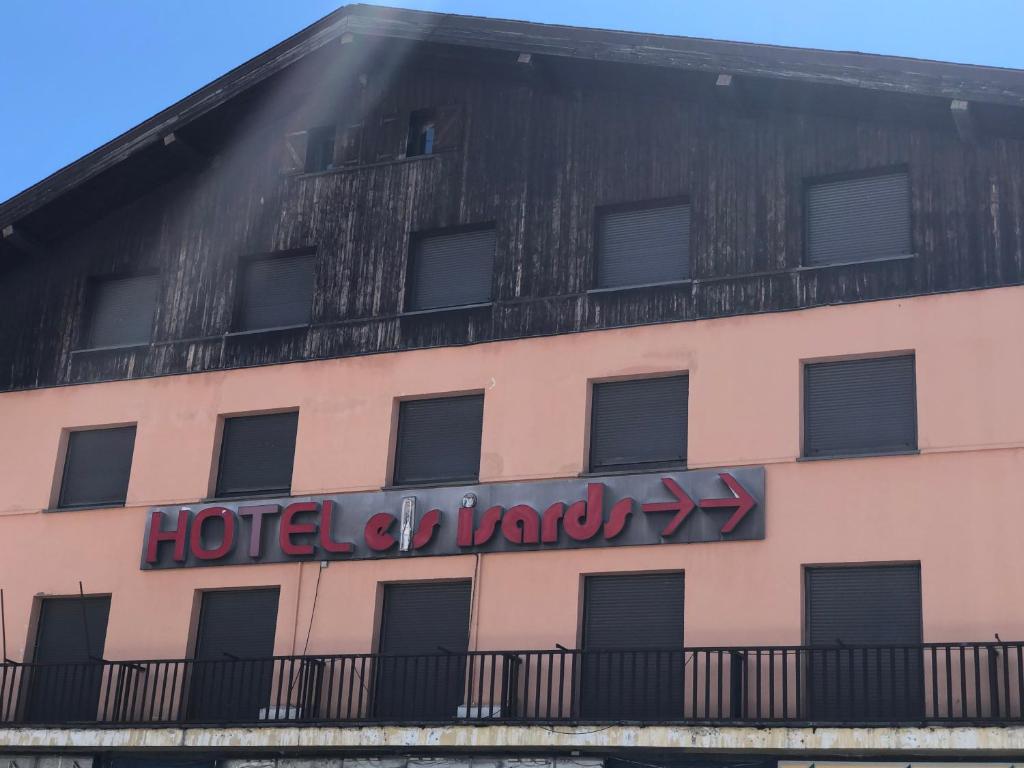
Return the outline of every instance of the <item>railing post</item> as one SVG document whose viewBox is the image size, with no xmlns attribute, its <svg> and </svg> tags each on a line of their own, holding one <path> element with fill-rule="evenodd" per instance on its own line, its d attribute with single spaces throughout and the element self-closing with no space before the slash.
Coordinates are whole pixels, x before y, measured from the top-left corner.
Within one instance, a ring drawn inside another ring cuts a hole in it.
<svg viewBox="0 0 1024 768">
<path fill-rule="evenodd" d="M 729 683 L 730 719 L 737 720 L 744 719 L 746 707 L 746 654 L 742 651 L 729 651 L 730 664 Z"/>
</svg>

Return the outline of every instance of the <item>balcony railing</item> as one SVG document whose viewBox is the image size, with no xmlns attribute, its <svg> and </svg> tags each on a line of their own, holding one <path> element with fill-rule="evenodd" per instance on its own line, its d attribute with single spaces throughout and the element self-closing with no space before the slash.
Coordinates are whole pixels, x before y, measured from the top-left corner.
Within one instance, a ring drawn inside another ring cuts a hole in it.
<svg viewBox="0 0 1024 768">
<path fill-rule="evenodd" d="M 0 722 L 10 724 L 89 725 L 163 725 L 417 723 L 606 723 L 610 722 L 779 725 L 1003 724 L 1024 722 L 1024 642 L 880 646 L 804 646 L 726 647 L 584 651 L 570 649 L 393 655 L 286 656 L 260 659 L 111 661 L 63 664 L 0 664 Z"/>
</svg>

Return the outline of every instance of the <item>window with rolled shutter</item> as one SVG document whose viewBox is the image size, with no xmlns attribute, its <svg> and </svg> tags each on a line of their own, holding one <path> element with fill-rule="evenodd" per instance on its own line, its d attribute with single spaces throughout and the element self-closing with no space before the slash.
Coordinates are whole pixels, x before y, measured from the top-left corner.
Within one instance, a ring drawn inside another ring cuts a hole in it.
<svg viewBox="0 0 1024 768">
<path fill-rule="evenodd" d="M 125 501 L 130 477 L 136 430 L 134 426 L 75 431 L 68 434 L 68 441 L 58 506 L 63 509 L 88 506 L 123 505 Z"/>
<path fill-rule="evenodd" d="M 226 418 L 224 423 L 216 492 L 216 496 L 232 496 L 275 493 L 286 494 L 290 492 L 297 430 L 298 411 Z"/>
<path fill-rule="evenodd" d="M 307 325 L 311 320 L 315 257 L 312 252 L 249 261 L 244 264 L 237 329 L 245 331 Z"/>
<path fill-rule="evenodd" d="M 375 688 L 374 711 L 378 718 L 415 720 L 448 719 L 454 716 L 463 700 L 466 660 L 469 638 L 471 592 L 471 581 L 385 584 L 381 617 L 378 668 Z"/>
<path fill-rule="evenodd" d="M 688 420 L 688 376 L 680 375 L 636 380 L 596 383 L 593 387 L 591 411 L 590 471 L 654 468 L 682 465 L 686 463 Z"/>
<path fill-rule="evenodd" d="M 809 706 L 814 719 L 850 722 L 878 720 L 893 722 L 919 718 L 922 712 L 923 662 L 919 646 L 922 641 L 922 621 L 920 565 L 835 566 L 806 568 L 805 599 L 807 644 L 816 649 L 805 653 Z"/>
<path fill-rule="evenodd" d="M 194 662 L 189 682 L 188 719 L 205 722 L 256 722 L 272 703 L 271 693 L 274 669 L 273 656 L 279 598 L 279 588 L 264 589 L 218 590 L 203 593 L 196 637 Z M 301 663 L 289 672 L 295 677 L 297 689 L 302 669 Z"/>
<path fill-rule="evenodd" d="M 103 668 L 100 662 L 103 656 L 110 606 L 110 596 L 86 596 L 65 598 L 46 598 L 41 601 L 33 660 L 34 664 L 59 666 L 35 668 L 27 677 L 28 687 L 25 718 L 28 722 L 63 723 L 95 720 L 103 679 Z"/>
<path fill-rule="evenodd" d="M 807 189 L 806 264 L 811 265 L 825 265 L 867 261 L 912 254 L 912 247 L 909 176 L 905 171 L 811 184 Z"/>
<path fill-rule="evenodd" d="M 436 482 L 476 482 L 479 473 L 484 395 L 474 395 L 407 401 L 400 403 L 394 477 L 394 484 L 403 485 Z"/>
<path fill-rule="evenodd" d="M 850 360 L 806 364 L 804 370 L 804 456 L 811 457 L 889 453 L 917 450 L 917 434 L 915 363 L 913 354 L 887 357 Z"/>
<path fill-rule="evenodd" d="M 581 666 L 581 716 L 598 719 L 669 719 L 682 717 L 685 657 L 683 651 L 684 599 L 684 577 L 682 572 L 638 573 L 602 576 L 589 576 L 585 579 Z"/>
<path fill-rule="evenodd" d="M 88 325 L 84 343 L 85 348 L 98 348 L 147 344 L 151 341 L 159 280 L 157 275 L 97 279 L 91 284 L 87 304 Z"/>
<path fill-rule="evenodd" d="M 671 202 L 623 209 L 610 209 L 599 212 L 597 238 L 597 288 L 606 288 L 651 285 L 685 280 L 690 277 L 690 205 L 677 202 Z"/>
<path fill-rule="evenodd" d="M 406 307 L 409 312 L 480 304 L 492 301 L 492 282 L 496 245 L 496 234 L 493 228 L 458 232 L 416 236 L 413 240 L 406 291 L 407 295 Z"/>
</svg>

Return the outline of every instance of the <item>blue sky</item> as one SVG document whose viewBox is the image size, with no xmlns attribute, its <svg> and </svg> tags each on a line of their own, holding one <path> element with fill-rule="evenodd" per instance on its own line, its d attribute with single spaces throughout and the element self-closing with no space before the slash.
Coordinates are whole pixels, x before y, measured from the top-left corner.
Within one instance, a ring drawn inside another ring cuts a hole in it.
<svg viewBox="0 0 1024 768">
<path fill-rule="evenodd" d="M 0 202 L 13 195 L 340 6 L 339 0 L 2 0 L 0 14 Z M 398 0 L 389 4 L 413 8 L 558 23 L 841 50 L 857 50 L 1024 69 L 1024 0 L 976 0 L 972 4 L 943 0 L 521 0 Z"/>
</svg>

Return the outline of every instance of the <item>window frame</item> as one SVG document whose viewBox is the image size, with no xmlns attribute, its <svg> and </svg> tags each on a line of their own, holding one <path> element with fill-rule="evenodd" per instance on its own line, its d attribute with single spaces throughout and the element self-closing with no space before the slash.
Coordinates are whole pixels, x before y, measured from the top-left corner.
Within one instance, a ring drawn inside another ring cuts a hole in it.
<svg viewBox="0 0 1024 768">
<path fill-rule="evenodd" d="M 809 587 L 813 571 L 829 571 L 843 569 L 869 569 L 883 567 L 908 567 L 917 569 L 919 580 L 919 598 L 920 620 L 919 633 L 923 643 L 925 638 L 924 617 L 924 582 L 920 560 L 906 560 L 878 561 L 869 560 L 865 561 L 850 561 L 805 563 L 801 565 L 801 600 L 802 604 L 801 617 L 801 642 L 806 645 L 810 645 L 812 600 Z"/>
<path fill-rule="evenodd" d="M 120 272 L 101 273 L 87 276 L 82 296 L 82 310 L 80 316 L 79 328 L 75 335 L 75 341 L 72 354 L 114 350 L 143 348 L 151 346 L 155 337 L 157 313 L 162 285 L 162 273 L 158 268 Z M 149 341 L 97 346 L 92 343 L 92 326 L 96 311 L 96 293 L 100 285 L 117 281 L 150 277 L 157 278 L 156 296 L 153 305 Z"/>
<path fill-rule="evenodd" d="M 834 173 L 805 177 L 802 184 L 801 209 L 802 224 L 801 229 L 802 242 L 800 251 L 801 257 L 798 270 L 822 269 L 880 263 L 913 259 L 918 255 L 914 234 L 916 221 L 913 206 L 913 181 L 909 163 L 898 163 L 889 165 L 843 171 Z M 825 184 L 859 180 L 898 174 L 907 175 L 907 204 L 910 240 L 908 253 L 834 263 L 816 264 L 810 262 L 810 196 L 812 187 Z"/>
<path fill-rule="evenodd" d="M 266 410 L 237 412 L 218 415 L 218 420 L 213 462 L 211 467 L 209 489 L 206 501 L 290 497 L 294 483 L 294 474 L 295 460 L 298 449 L 299 421 L 301 409 L 297 406 Z M 288 489 L 270 489 L 223 493 L 220 488 L 225 448 L 225 434 L 227 422 L 231 419 L 278 415 L 296 413 L 295 444 L 292 454 L 291 476 Z"/>
<path fill-rule="evenodd" d="M 231 305 L 231 320 L 227 336 L 240 336 L 278 331 L 309 328 L 317 324 L 315 317 L 315 301 L 319 250 L 315 245 L 296 248 L 243 255 L 239 259 L 235 270 L 233 298 Z M 246 298 L 246 273 L 255 263 L 274 260 L 304 257 L 313 256 L 313 270 L 310 297 L 310 320 L 306 323 L 250 329 L 243 329 L 241 324 Z"/>
<path fill-rule="evenodd" d="M 414 109 L 409 112 L 407 128 L 406 144 L 404 158 L 427 157 L 437 154 L 437 107 L 428 107 L 420 109 Z M 419 151 L 425 132 L 428 128 L 430 136 L 429 140 L 430 146 L 429 151 Z M 414 135 L 414 126 L 418 132 Z M 411 151 L 415 145 L 417 151 Z"/>
<path fill-rule="evenodd" d="M 693 221 L 693 205 L 690 195 L 674 195 L 670 196 L 605 204 L 595 206 L 592 233 L 593 241 L 588 293 L 596 294 L 652 288 L 690 284 L 696 279 L 694 274 L 693 245 L 694 234 Z M 687 248 L 689 272 L 688 276 L 680 279 L 647 283 L 639 283 L 627 285 L 600 286 L 601 250 L 601 227 L 604 217 L 610 214 L 635 212 L 677 206 L 685 206 L 690 208 L 691 223 Z"/>
<path fill-rule="evenodd" d="M 406 256 L 400 302 L 401 316 L 413 316 L 449 312 L 453 312 L 490 307 L 495 304 L 497 291 L 499 240 L 497 223 L 494 219 L 475 223 L 410 231 L 407 238 Z M 493 230 L 495 242 L 491 271 L 489 298 L 483 301 L 466 304 L 457 304 L 419 309 L 410 308 L 414 294 L 413 273 L 418 247 L 422 241 L 432 238 L 474 233 Z"/>
<path fill-rule="evenodd" d="M 912 349 L 827 357 L 802 359 L 799 363 L 800 371 L 799 436 L 800 440 L 798 461 L 821 461 L 907 455 L 916 455 L 920 453 L 920 432 L 917 363 L 917 351 Z M 815 365 L 821 364 L 879 360 L 909 356 L 913 361 L 912 370 L 914 402 L 913 419 L 914 447 L 907 449 L 879 450 L 868 452 L 850 452 L 812 455 L 807 453 L 807 377 L 809 368 Z"/>
<path fill-rule="evenodd" d="M 327 172 L 335 169 L 334 159 L 336 154 L 338 128 L 336 124 L 324 124 L 310 127 L 306 129 L 307 138 L 306 143 L 306 151 L 303 166 L 302 174 L 313 174 Z M 314 148 L 326 143 L 329 139 L 330 143 L 330 150 L 325 157 L 326 163 L 321 167 L 311 167 L 311 162 L 314 158 Z"/>
<path fill-rule="evenodd" d="M 134 456 L 138 435 L 138 422 L 123 422 L 105 425 L 89 425 L 62 429 L 61 443 L 54 487 L 51 493 L 51 502 L 48 512 L 71 512 L 79 510 L 114 508 L 124 508 L 127 504 L 127 499 L 131 486 L 131 479 L 134 466 Z M 73 504 L 66 504 L 64 499 L 72 447 L 72 435 L 78 433 L 129 429 L 133 430 L 132 449 L 129 459 L 128 473 L 124 499 L 115 501 L 96 501 Z"/>
<path fill-rule="evenodd" d="M 382 487 L 386 490 L 393 489 L 440 487 L 458 485 L 474 485 L 480 482 L 480 468 L 483 452 L 483 439 L 486 415 L 487 398 L 484 389 L 420 395 L 394 399 L 391 445 L 387 478 L 387 484 Z M 402 409 L 405 403 L 428 401 L 449 400 L 472 397 L 481 399 L 480 446 L 476 476 L 472 478 L 446 477 L 448 478 L 404 482 L 399 479 L 402 430 Z"/>
<path fill-rule="evenodd" d="M 690 370 L 663 371 L 620 377 L 593 379 L 588 381 L 588 388 L 585 445 L 585 470 L 580 476 L 597 476 L 641 473 L 646 471 L 667 470 L 687 470 L 689 454 L 689 420 Z M 593 458 L 594 416 L 595 416 L 594 401 L 597 387 L 607 384 L 621 384 L 671 378 L 686 379 L 686 431 L 683 461 L 661 461 L 611 465 L 595 468 Z"/>
</svg>

